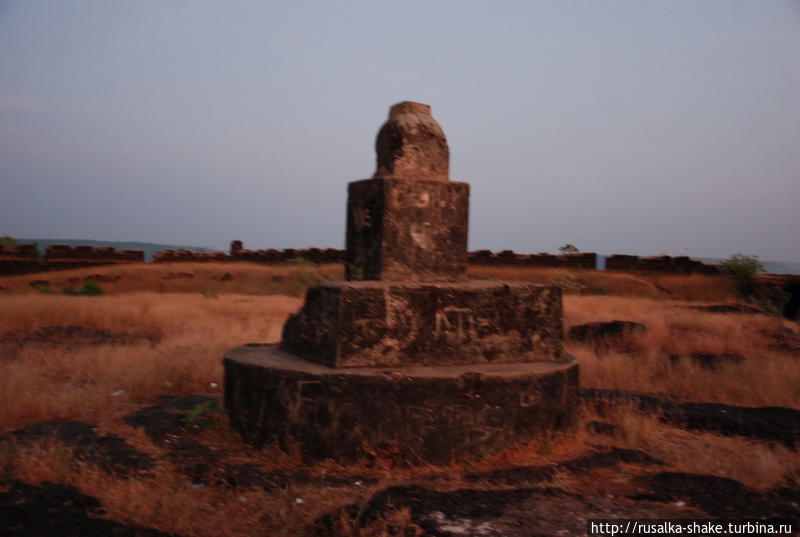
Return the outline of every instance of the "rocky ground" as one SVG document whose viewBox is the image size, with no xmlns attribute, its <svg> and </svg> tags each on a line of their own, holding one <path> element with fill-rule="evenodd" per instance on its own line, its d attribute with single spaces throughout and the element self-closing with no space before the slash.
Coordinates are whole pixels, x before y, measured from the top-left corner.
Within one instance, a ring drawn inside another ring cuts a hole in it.
<svg viewBox="0 0 800 537">
<path fill-rule="evenodd" d="M 439 471 L 410 478 L 408 483 L 383 488 L 309 521 L 303 533 L 316 536 L 366 535 L 505 536 L 558 535 L 584 535 L 587 518 L 800 518 L 800 487 L 755 491 L 734 480 L 706 475 L 674 472 L 664 463 L 642 451 L 598 444 L 583 455 L 548 464 L 505 467 L 487 470 L 455 473 Z M 94 465 L 116 478 L 131 479 L 145 475 L 167 460 L 197 487 L 216 487 L 232 491 L 257 488 L 266 491 L 308 487 L 334 490 L 344 487 L 374 487 L 380 480 L 366 467 L 364 473 L 319 473 L 305 467 L 267 470 L 254 463 L 235 462 L 210 444 L 205 427 L 216 427 L 220 399 L 200 395 L 164 396 L 123 418 L 126 424 L 143 430 L 153 442 L 166 449 L 164 462 L 134 447 L 120 436 L 99 433 L 92 424 L 75 421 L 48 421 L 22 428 L 1 439 L 1 444 L 49 441 L 69 447 L 76 462 Z M 168 535 L 158 530 L 125 525 L 106 518 L 101 501 L 70 486 L 47 482 L 32 484 L 13 481 L 0 494 L 0 534 L 12 536 L 78 535 L 85 537 L 118 536 L 153 537 Z M 584 389 L 581 396 L 587 406 L 633 403 L 650 412 L 663 411 L 664 420 L 683 420 L 689 427 L 794 446 L 800 439 L 800 411 L 783 408 L 748 409 L 724 405 L 678 404 L 636 394 Z M 613 434 L 614 424 L 591 420 L 585 425 L 599 436 Z"/>
</svg>

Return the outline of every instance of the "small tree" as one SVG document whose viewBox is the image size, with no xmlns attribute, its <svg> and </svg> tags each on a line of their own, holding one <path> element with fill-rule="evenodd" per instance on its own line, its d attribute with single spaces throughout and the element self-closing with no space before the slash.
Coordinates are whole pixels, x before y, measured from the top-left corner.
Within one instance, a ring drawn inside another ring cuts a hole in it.
<svg viewBox="0 0 800 537">
<path fill-rule="evenodd" d="M 15 239 L 9 236 L 0 236 L 0 246 L 15 246 L 17 243 Z"/>
<path fill-rule="evenodd" d="M 740 293 L 745 297 L 750 297 L 753 292 L 753 287 L 752 276 L 758 273 L 765 271 L 763 264 L 758 260 L 758 256 L 750 256 L 737 253 L 721 263 L 720 268 L 721 272 L 734 280 Z"/>
<path fill-rule="evenodd" d="M 571 243 L 568 243 L 559 248 L 559 252 L 562 254 L 572 254 L 579 253 L 579 249 Z"/>
</svg>

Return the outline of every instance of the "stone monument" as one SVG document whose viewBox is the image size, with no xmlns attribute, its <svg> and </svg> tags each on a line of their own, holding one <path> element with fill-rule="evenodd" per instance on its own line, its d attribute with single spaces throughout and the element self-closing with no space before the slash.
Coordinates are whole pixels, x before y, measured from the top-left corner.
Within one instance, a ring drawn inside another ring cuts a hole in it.
<svg viewBox="0 0 800 537">
<path fill-rule="evenodd" d="M 576 410 L 578 364 L 564 352 L 560 287 L 518 282 L 466 281 L 469 184 L 449 180 L 449 150 L 442 130 L 426 104 L 404 102 L 394 105 L 376 140 L 377 168 L 372 178 L 351 183 L 348 192 L 345 281 L 310 287 L 303 308 L 285 323 L 281 345 L 248 345 L 230 351 L 225 358 L 225 402 L 232 424 L 253 446 L 276 443 L 284 449 L 298 449 L 309 459 L 329 458 L 345 463 L 373 456 L 389 456 L 403 463 L 424 462 L 438 464 L 486 457 L 501 450 L 527 443 L 566 425 Z"/>
</svg>

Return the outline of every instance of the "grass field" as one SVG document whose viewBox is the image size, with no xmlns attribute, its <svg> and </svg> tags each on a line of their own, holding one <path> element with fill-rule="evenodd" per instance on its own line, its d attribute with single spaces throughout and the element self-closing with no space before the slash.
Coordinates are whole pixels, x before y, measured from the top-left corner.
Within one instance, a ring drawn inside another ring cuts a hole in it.
<svg viewBox="0 0 800 537">
<path fill-rule="evenodd" d="M 355 475 L 353 484 L 335 487 L 301 483 L 272 491 L 197 485 L 170 456 L 171 450 L 122 418 L 153 403 L 159 395 L 193 394 L 220 398 L 223 384 L 222 355 L 228 349 L 249 342 L 278 342 L 285 318 L 301 306 L 303 292 L 310 284 L 342 278 L 341 266 L 261 266 L 246 264 L 176 264 L 111 267 L 0 278 L 0 435 L 47 420 L 76 420 L 94 424 L 102 434 L 115 434 L 160 462 L 150 472 L 132 477 L 114 476 L 88 462 L 76 462 L 69 449 L 52 442 L 0 443 L 0 487 L 16 479 L 33 484 L 48 481 L 68 484 L 101 500 L 109 518 L 127 524 L 153 528 L 186 536 L 245 536 L 266 534 L 292 535 L 321 514 L 392 484 L 411 482 L 429 474 L 449 476 L 452 488 L 460 485 L 463 472 L 522 465 L 547 464 L 589 452 L 598 444 L 640 449 L 665 462 L 674 470 L 734 478 L 756 489 L 799 485 L 800 459 L 797 452 L 777 444 L 684 429 L 628 407 L 621 407 L 610 417 L 585 411 L 577 428 L 546 443 L 536 443 L 483 462 L 443 468 L 397 468 L 377 460 L 346 468 L 327 462 L 304 468 L 297 456 L 270 449 L 255 451 L 242 443 L 221 414 L 210 415 L 210 427 L 195 431 L 197 439 L 231 461 L 253 463 L 266 471 L 306 468 L 312 475 Z M 624 347 L 602 350 L 570 342 L 566 348 L 580 361 L 582 386 L 654 394 L 676 401 L 714 402 L 740 406 L 800 408 L 800 357 L 770 347 L 781 338 L 797 334 L 798 323 L 763 314 L 721 315 L 687 308 L 692 305 L 735 301 L 732 286 L 724 278 L 708 276 L 642 276 L 593 272 L 471 267 L 470 277 L 555 282 L 565 285 L 564 327 L 599 321 L 624 320 L 645 324 L 648 331 L 625 342 Z M 86 328 L 81 334 L 102 334 L 108 341 L 36 343 L 43 330 L 69 326 Z M 738 355 L 744 360 L 712 369 L 688 360 L 675 361 L 668 357 L 696 354 Z M 88 278 L 100 284 L 103 296 L 68 296 L 59 292 L 68 285 L 79 284 Z M 576 493 L 598 487 L 596 479 L 569 478 L 559 485 Z M 610 438 L 587 431 L 586 423 L 599 418 L 618 426 Z M 124 335 L 138 338 L 115 342 Z"/>
</svg>

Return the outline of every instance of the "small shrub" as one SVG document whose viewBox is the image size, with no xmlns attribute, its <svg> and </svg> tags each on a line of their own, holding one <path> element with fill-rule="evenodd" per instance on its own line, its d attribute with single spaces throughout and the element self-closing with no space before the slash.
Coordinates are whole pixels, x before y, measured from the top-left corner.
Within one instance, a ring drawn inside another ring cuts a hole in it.
<svg viewBox="0 0 800 537">
<path fill-rule="evenodd" d="M 567 243 L 559 248 L 559 252 L 562 254 L 572 254 L 579 253 L 579 249 L 571 243 Z"/>
<path fill-rule="evenodd" d="M 765 270 L 763 264 L 758 260 L 758 256 L 749 256 L 738 253 L 721 263 L 720 267 L 720 271 L 724 274 L 733 279 L 740 293 L 744 297 L 750 297 L 753 292 L 752 276 Z"/>
<path fill-rule="evenodd" d="M 185 420 L 189 425 L 199 427 L 201 430 L 205 430 L 215 425 L 219 414 L 223 413 L 223 411 L 215 401 L 208 401 L 201 403 L 199 403 L 190 410 L 185 417 Z"/>
<path fill-rule="evenodd" d="M 73 296 L 96 296 L 104 294 L 103 290 L 99 284 L 87 280 L 80 289 L 79 289 L 72 285 L 68 285 L 62 289 L 63 294 Z"/>
<path fill-rule="evenodd" d="M 87 296 L 96 296 L 101 295 L 104 293 L 100 285 L 94 282 L 90 281 L 86 281 L 83 285 L 79 292 L 80 295 Z"/>
</svg>

